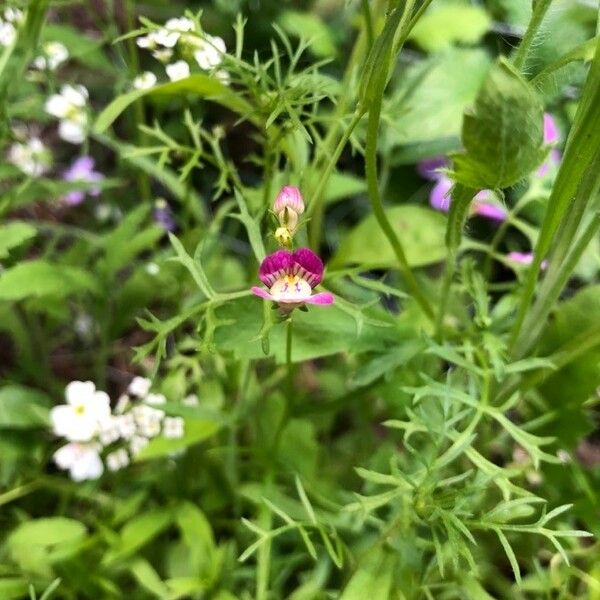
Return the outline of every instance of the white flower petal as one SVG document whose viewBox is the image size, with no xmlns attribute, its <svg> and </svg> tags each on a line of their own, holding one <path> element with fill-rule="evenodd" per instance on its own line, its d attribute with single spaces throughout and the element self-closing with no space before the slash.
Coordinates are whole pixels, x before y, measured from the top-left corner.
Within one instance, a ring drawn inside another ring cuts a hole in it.
<svg viewBox="0 0 600 600">
<path fill-rule="evenodd" d="M 65 393 L 65 397 L 68 404 L 73 404 L 84 399 L 92 398 L 96 390 L 95 384 L 90 381 L 72 381 L 66 386 Z"/>
<path fill-rule="evenodd" d="M 80 123 L 70 120 L 63 120 L 59 122 L 59 136 L 65 141 L 74 144 L 79 144 L 83 143 L 86 137 L 85 128 Z"/>
<path fill-rule="evenodd" d="M 190 67 L 185 61 L 181 60 L 166 66 L 165 70 L 166 70 L 167 75 L 171 81 L 177 81 L 186 78 L 190 76 Z"/>
</svg>

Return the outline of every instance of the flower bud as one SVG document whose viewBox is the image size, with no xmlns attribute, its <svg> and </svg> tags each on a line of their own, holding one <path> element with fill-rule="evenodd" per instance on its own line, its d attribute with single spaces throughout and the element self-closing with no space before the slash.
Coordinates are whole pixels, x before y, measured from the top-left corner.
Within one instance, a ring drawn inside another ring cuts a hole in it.
<svg viewBox="0 0 600 600">
<path fill-rule="evenodd" d="M 274 236 L 280 246 L 287 247 L 291 246 L 292 238 L 292 234 L 287 227 L 279 227 L 275 232 Z"/>
<path fill-rule="evenodd" d="M 297 227 L 299 215 L 304 212 L 305 208 L 303 199 L 299 189 L 293 186 L 284 186 L 279 193 L 274 203 L 273 209 L 277 216 L 281 226 L 287 228 L 292 235 Z"/>
</svg>

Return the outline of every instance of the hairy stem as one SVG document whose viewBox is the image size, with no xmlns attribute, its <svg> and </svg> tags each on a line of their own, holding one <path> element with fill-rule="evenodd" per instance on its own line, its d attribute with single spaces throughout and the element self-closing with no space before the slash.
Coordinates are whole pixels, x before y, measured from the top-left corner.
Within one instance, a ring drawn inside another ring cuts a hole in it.
<svg viewBox="0 0 600 600">
<path fill-rule="evenodd" d="M 524 69 L 528 55 L 546 13 L 551 4 L 552 0 L 537 0 L 534 5 L 532 16 L 528 25 L 527 29 L 515 54 L 513 61 L 515 67 L 521 71 Z"/>
</svg>

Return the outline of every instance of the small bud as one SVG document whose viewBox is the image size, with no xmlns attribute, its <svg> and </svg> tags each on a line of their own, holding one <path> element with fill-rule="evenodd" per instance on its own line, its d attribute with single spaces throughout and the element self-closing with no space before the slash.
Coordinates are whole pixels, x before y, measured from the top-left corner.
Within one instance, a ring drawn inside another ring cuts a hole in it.
<svg viewBox="0 0 600 600">
<path fill-rule="evenodd" d="M 292 238 L 292 234 L 287 227 L 280 227 L 276 230 L 274 235 L 276 239 L 280 246 L 287 247 L 291 246 Z"/>
<path fill-rule="evenodd" d="M 299 189 L 293 186 L 284 186 L 279 193 L 273 205 L 273 209 L 277 216 L 281 226 L 287 228 L 292 235 L 297 227 L 299 215 L 303 214 L 305 208 L 303 199 Z"/>
</svg>

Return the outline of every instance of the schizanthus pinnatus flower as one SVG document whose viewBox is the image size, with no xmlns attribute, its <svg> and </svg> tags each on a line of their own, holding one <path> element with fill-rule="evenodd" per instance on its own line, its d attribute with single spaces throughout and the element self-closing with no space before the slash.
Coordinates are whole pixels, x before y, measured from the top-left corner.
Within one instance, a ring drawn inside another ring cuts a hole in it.
<svg viewBox="0 0 600 600">
<path fill-rule="evenodd" d="M 332 294 L 325 292 L 312 294 L 312 289 L 321 282 L 324 269 L 321 259 L 308 248 L 302 248 L 292 252 L 285 250 L 279 250 L 265 258 L 260 265 L 259 276 L 262 282 L 268 287 L 268 291 L 262 288 L 256 287 L 251 288 L 252 293 L 262 298 L 278 303 L 283 310 L 289 312 L 294 308 L 307 304 L 315 304 L 328 305 L 333 303 L 334 299 Z"/>
</svg>

